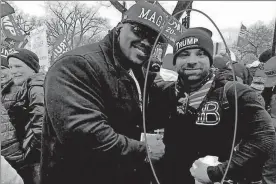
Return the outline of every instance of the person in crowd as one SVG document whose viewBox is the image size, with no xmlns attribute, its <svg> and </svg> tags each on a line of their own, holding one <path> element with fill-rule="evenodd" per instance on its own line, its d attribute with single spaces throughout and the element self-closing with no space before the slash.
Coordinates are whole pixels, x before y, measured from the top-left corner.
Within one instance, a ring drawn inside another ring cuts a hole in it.
<svg viewBox="0 0 276 184">
<path fill-rule="evenodd" d="M 275 90 L 276 82 L 276 56 L 274 56 L 265 63 L 264 67 L 265 73 L 267 77 L 267 79 L 265 83 L 265 87 L 270 88 L 272 88 L 272 94 L 270 100 L 270 101 L 268 104 L 269 107 L 267 109 L 269 112 L 272 118 L 274 123 L 274 127 L 276 128 L 276 92 L 275 94 L 276 88 Z"/>
<path fill-rule="evenodd" d="M 16 155 L 21 151 L 19 147 L 19 142 L 16 136 L 14 125 L 10 122 L 10 119 L 8 114 L 7 109 L 9 109 L 10 104 L 14 103 L 15 98 L 12 96 L 15 96 L 17 91 L 18 91 L 19 87 L 14 85 L 8 64 L 7 59 L 2 57 L 1 62 L 1 102 L 0 106 L 1 110 L 1 138 L 2 136 L 1 143 L 1 154 L 10 164 L 15 165 L 16 163 L 16 159 L 17 158 L 12 155 Z"/>
<path fill-rule="evenodd" d="M 1 61 L 1 90 L 10 80 L 11 82 L 11 76 L 7 60 L 6 58 L 2 58 Z"/>
<path fill-rule="evenodd" d="M 267 84 L 266 84 L 264 89 L 262 95 L 265 101 L 266 107 L 266 109 L 270 112 L 271 105 L 271 101 L 273 94 L 274 87 L 275 85 L 271 79 L 272 76 L 273 79 L 273 75 L 270 74 L 269 76 L 270 76 L 267 80 L 268 80 Z M 272 49 L 268 49 L 261 53 L 259 57 L 259 61 L 261 62 L 263 67 L 262 69 L 264 69 L 265 62 L 266 63 L 269 59 L 270 61 L 270 63 L 268 64 L 266 64 L 267 71 L 271 71 L 270 70 L 268 67 L 268 66 L 274 68 L 273 60 L 270 60 L 272 57 Z"/>
<path fill-rule="evenodd" d="M 142 128 L 142 97 L 144 86 L 144 78 L 142 66 L 149 58 L 154 43 L 160 31 L 166 20 L 166 16 L 158 6 L 145 2 L 138 2 L 128 9 L 124 15 L 122 21 L 99 42 L 93 44 L 80 47 L 66 53 L 54 62 L 48 71 L 45 80 L 45 119 L 43 128 L 42 147 L 41 184 L 58 184 L 62 183 L 71 184 L 79 183 L 86 184 L 90 183 L 105 184 L 133 184 L 146 182 L 148 168 L 146 149 L 146 143 L 139 141 Z M 164 148 L 150 145 L 151 153 L 150 159 L 156 158 L 155 153 L 165 152 Z M 149 87 L 153 82 L 154 76 L 148 76 Z M 165 43 L 167 39 L 162 36 L 158 42 Z"/>
<path fill-rule="evenodd" d="M 271 118 L 262 105 L 263 103 L 256 92 L 248 86 L 234 81 L 231 69 L 220 70 L 215 73 L 212 72 L 211 67 L 213 63 L 213 42 L 209 34 L 202 30 L 195 28 L 189 28 L 176 40 L 173 51 L 174 55 L 173 61 L 179 76 L 177 82 L 173 82 L 169 85 L 165 82 L 159 82 L 155 84 L 163 91 L 155 96 L 155 101 L 161 102 L 157 111 L 159 112 L 158 121 L 163 121 L 165 128 L 164 136 L 165 150 L 165 154 L 162 160 L 164 170 L 160 172 L 161 181 L 166 184 L 193 183 L 196 181 L 200 183 L 212 183 L 221 181 L 229 162 L 230 166 L 226 176 L 226 180 L 239 181 L 250 183 L 261 180 L 261 170 L 276 140 Z M 229 160 L 231 151 L 235 124 L 235 88 L 237 92 L 238 113 L 236 138 L 235 147 L 231 160 Z M 201 160 L 207 156 L 218 157 L 217 165 L 207 164 Z"/>
<path fill-rule="evenodd" d="M 260 70 L 264 70 L 264 65 L 272 56 L 272 50 L 270 49 L 268 49 L 266 50 L 260 54 L 258 60 L 257 60 L 252 63 L 247 65 L 250 72 L 251 72 L 252 76 L 255 76 L 255 72 L 260 69 Z M 266 96 L 266 92 L 267 90 L 265 87 L 264 92 Z M 269 92 L 269 89 L 268 90 Z M 266 98 L 265 99 L 266 101 Z"/>
<path fill-rule="evenodd" d="M 234 70 L 238 80 L 239 81 L 245 84 L 250 85 L 253 79 L 253 77 L 251 74 L 251 73 L 248 68 L 241 64 L 236 61 L 233 61 L 232 65 L 233 63 Z M 218 69 L 222 69 L 229 68 L 231 69 L 232 67 L 230 64 L 230 59 L 227 53 L 221 53 L 217 55 L 215 55 L 213 60 L 214 60 L 213 66 Z"/>
<path fill-rule="evenodd" d="M 275 129 L 276 125 L 275 116 L 276 112 L 274 109 L 276 109 L 275 97 L 275 87 L 274 89 L 275 84 L 274 83 L 275 79 L 273 75 L 272 76 L 270 70 L 271 72 L 275 68 L 275 64 L 272 62 L 274 61 L 269 59 L 272 57 L 272 51 L 273 50 L 269 49 L 260 54 L 259 58 L 260 64 L 255 74 L 254 78 L 259 78 L 260 74 L 263 76 L 265 75 L 266 80 L 265 80 L 264 84 L 264 88 L 262 92 L 260 91 L 263 87 L 261 87 L 263 84 L 259 84 L 260 90 L 259 88 L 258 92 L 261 92 L 261 94 L 264 99 L 265 104 L 265 108 L 271 116 L 272 121 Z M 276 148 L 274 147 L 271 151 L 269 159 L 266 162 L 263 168 L 262 175 L 263 176 L 262 181 L 263 184 L 269 184 L 276 183 Z M 262 73 L 266 71 L 268 72 L 268 76 L 265 74 Z M 266 64 L 265 63 L 270 60 L 270 62 Z M 252 87 L 255 88 L 256 90 L 256 87 Z M 254 83 L 253 81 L 252 84 Z"/>
<path fill-rule="evenodd" d="M 12 76 L 13 76 L 13 84 L 20 87 L 15 96 L 13 95 L 7 108 L 11 123 L 15 128 L 16 137 L 18 142 L 14 144 L 14 148 L 19 150 L 10 156 L 10 160 L 16 164 L 12 164 L 24 181 L 26 183 L 30 184 L 34 183 L 36 184 L 40 182 L 39 170 L 40 168 L 41 142 L 42 126 L 44 110 L 44 99 L 43 84 L 45 75 L 41 73 L 38 73 L 40 68 L 38 56 L 30 50 L 24 49 L 16 49 L 13 53 L 9 54 L 7 58 Z"/>
<path fill-rule="evenodd" d="M 256 71 L 251 84 L 250 86 L 259 94 L 261 95 L 265 87 L 266 78 L 267 78 L 266 74 L 265 74 L 264 70 L 259 69 Z"/>
<path fill-rule="evenodd" d="M 264 95 L 266 104 L 266 108 L 271 117 L 275 131 L 276 129 L 276 79 L 276 57 L 274 56 L 267 60 L 264 65 L 264 70 L 267 77 L 267 79 L 265 82 L 265 89 L 270 89 L 268 96 Z M 276 146 L 275 146 L 270 155 L 269 160 L 265 163 L 264 168 L 262 173 L 263 177 L 263 184 L 271 184 L 276 183 Z"/>
<path fill-rule="evenodd" d="M 160 72 L 160 69 L 162 65 L 162 63 L 157 57 L 153 57 L 151 62 L 152 62 L 150 66 L 150 69 L 148 69 L 152 72 Z"/>
<path fill-rule="evenodd" d="M 266 63 L 272 56 L 272 49 L 268 49 L 266 50 L 260 54 L 259 58 L 258 58 L 261 63 Z"/>
<path fill-rule="evenodd" d="M 23 180 L 22 179 L 15 169 L 9 164 L 4 157 L 4 156 L 1 155 L 1 184 L 24 184 Z"/>
<path fill-rule="evenodd" d="M 229 60 L 229 57 L 226 56 L 226 54 L 220 53 L 216 55 L 215 55 L 213 59 L 213 67 L 218 68 L 216 69 L 221 69 L 228 68 L 227 62 L 228 64 Z"/>
</svg>

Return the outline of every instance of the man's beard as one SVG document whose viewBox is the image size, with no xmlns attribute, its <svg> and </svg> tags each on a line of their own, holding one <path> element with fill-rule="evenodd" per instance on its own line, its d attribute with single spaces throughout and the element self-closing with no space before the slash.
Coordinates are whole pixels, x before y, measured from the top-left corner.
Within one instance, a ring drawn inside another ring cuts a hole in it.
<svg viewBox="0 0 276 184">
<path fill-rule="evenodd" d="M 189 83 L 187 84 L 192 85 L 200 83 L 204 81 L 209 74 L 211 72 L 207 71 L 203 71 L 201 74 L 197 75 L 200 77 L 197 79 L 191 80 L 189 79 L 190 75 L 186 75 L 183 70 L 179 71 L 181 70 L 178 71 L 179 76 L 184 83 Z"/>
</svg>

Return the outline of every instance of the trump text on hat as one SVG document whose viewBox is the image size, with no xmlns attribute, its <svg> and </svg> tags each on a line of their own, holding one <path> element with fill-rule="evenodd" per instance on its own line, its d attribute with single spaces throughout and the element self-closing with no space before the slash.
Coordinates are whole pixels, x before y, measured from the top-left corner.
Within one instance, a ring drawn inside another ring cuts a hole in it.
<svg viewBox="0 0 276 184">
<path fill-rule="evenodd" d="M 176 51 L 184 47 L 187 47 L 193 45 L 198 45 L 198 38 L 192 37 L 188 37 L 186 38 L 185 38 L 177 42 L 176 43 Z"/>
</svg>

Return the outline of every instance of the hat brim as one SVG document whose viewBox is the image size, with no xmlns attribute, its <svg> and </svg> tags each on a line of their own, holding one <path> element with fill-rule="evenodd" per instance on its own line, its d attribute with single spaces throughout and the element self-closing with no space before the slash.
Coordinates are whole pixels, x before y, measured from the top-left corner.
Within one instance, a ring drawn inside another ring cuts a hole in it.
<svg viewBox="0 0 276 184">
<path fill-rule="evenodd" d="M 272 76 L 274 77 L 267 77 L 267 79 L 265 83 L 265 87 L 272 87 L 276 85 L 276 76 Z"/>
</svg>

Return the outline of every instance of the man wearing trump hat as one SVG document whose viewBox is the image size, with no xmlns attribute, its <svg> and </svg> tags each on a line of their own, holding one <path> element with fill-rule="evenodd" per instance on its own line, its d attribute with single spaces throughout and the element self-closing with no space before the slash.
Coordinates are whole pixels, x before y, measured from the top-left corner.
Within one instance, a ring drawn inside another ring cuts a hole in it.
<svg viewBox="0 0 276 184">
<path fill-rule="evenodd" d="M 276 142 L 275 135 L 275 131 L 268 113 L 264 110 L 262 98 L 259 98 L 257 93 L 247 85 L 237 82 L 233 82 L 233 74 L 231 70 L 227 69 L 222 69 L 215 72 L 211 69 L 213 62 L 213 42 L 210 34 L 205 30 L 201 28 L 189 28 L 180 36 L 176 40 L 173 51 L 173 63 L 178 74 L 178 78 L 176 82 L 158 82 L 158 87 L 164 91 L 161 95 L 157 94 L 154 98 L 160 98 L 159 111 L 159 122 L 165 124 L 164 136 L 165 152 L 163 159 L 163 166 L 160 172 L 160 176 L 163 184 L 174 184 L 185 183 L 189 184 L 198 183 L 203 184 L 220 182 L 226 173 L 226 181 L 230 180 L 234 182 L 250 184 L 255 183 L 261 180 L 261 173 L 262 167 L 268 158 L 268 155 Z M 229 157 L 232 150 L 233 140 L 233 134 L 235 130 L 235 125 L 237 129 L 235 147 L 230 160 Z M 238 109 L 235 106 L 235 98 L 237 99 Z M 235 118 L 236 109 L 238 118 Z M 226 170 L 229 163 L 229 170 Z M 208 160 L 213 162 L 204 162 Z"/>
</svg>

